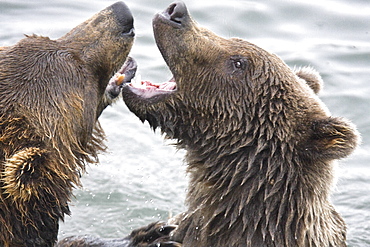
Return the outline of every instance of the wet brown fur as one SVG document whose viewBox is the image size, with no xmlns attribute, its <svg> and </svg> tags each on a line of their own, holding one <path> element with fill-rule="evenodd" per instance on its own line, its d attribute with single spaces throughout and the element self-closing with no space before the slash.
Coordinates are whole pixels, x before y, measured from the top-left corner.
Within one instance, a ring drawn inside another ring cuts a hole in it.
<svg viewBox="0 0 370 247">
<path fill-rule="evenodd" d="M 358 143 L 358 134 L 354 126 L 345 119 L 330 116 L 326 108 L 316 95 L 322 84 L 320 75 L 310 69 L 300 69 L 294 72 L 278 57 L 249 42 L 239 39 L 224 39 L 205 29 L 201 28 L 186 14 L 181 20 L 181 26 L 168 20 L 165 15 L 159 14 L 153 20 L 156 42 L 177 83 L 177 91 L 147 99 L 139 97 L 127 87 L 122 91 L 127 107 L 143 121 L 147 120 L 154 129 L 159 128 L 169 138 L 178 140 L 177 146 L 187 150 L 186 160 L 190 179 L 187 195 L 188 210 L 171 221 L 180 225 L 172 238 L 186 246 L 241 246 L 308 246 L 312 247 L 333 246 L 346 246 L 346 227 L 344 221 L 331 204 L 329 199 L 333 178 L 333 160 L 343 158 L 350 154 Z"/>
<path fill-rule="evenodd" d="M 84 171 L 86 162 L 96 162 L 98 152 L 105 149 L 103 142 L 104 134 L 98 123 L 97 118 L 109 102 L 104 95 L 105 88 L 111 76 L 125 61 L 133 41 L 133 35 L 123 35 L 124 29 L 132 29 L 132 15 L 127 13 L 128 20 L 122 20 L 126 8 L 118 4 L 113 7 L 109 7 L 78 26 L 61 38 L 56 40 L 34 35 L 26 37 L 14 45 L 0 48 L 0 246 L 53 246 L 57 239 L 58 221 L 64 219 L 64 214 L 69 213 L 68 205 L 74 186 L 80 186 L 80 175 Z M 126 21 L 128 26 L 122 27 Z"/>
</svg>

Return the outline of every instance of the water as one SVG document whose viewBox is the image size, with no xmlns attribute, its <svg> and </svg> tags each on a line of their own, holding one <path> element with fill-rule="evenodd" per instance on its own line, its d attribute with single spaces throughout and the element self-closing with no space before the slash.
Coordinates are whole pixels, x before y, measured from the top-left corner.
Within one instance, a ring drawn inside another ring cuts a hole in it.
<svg viewBox="0 0 370 247">
<path fill-rule="evenodd" d="M 348 225 L 348 246 L 370 246 L 370 169 L 368 165 L 370 160 L 370 82 L 370 3 L 366 0 L 323 0 L 311 2 L 295 0 L 275 1 L 255 1 L 187 0 L 187 5 L 195 20 L 202 25 L 225 37 L 241 37 L 279 55 L 292 67 L 310 65 L 316 68 L 324 78 L 325 86 L 320 96 L 334 115 L 349 118 L 357 125 L 363 139 L 362 145 L 350 158 L 342 160 L 339 165 L 338 182 L 332 199 L 337 209 L 344 217 Z M 100 119 L 108 137 L 109 152 L 101 156 L 99 166 L 91 165 L 82 180 L 84 187 L 75 191 L 76 198 L 71 202 L 72 217 L 66 217 L 65 223 L 61 224 L 60 237 L 76 234 L 91 234 L 103 237 L 121 237 L 129 233 L 132 229 L 159 219 L 165 220 L 169 215 L 178 213 L 184 210 L 183 203 L 186 185 L 185 167 L 182 160 L 184 153 L 176 150 L 158 134 L 153 134 L 147 125 L 142 123 L 128 111 L 123 102 L 119 101 L 116 105 L 107 109 Z M 0 0 L 0 46 L 11 45 L 27 34 L 35 33 L 53 38 L 58 38 L 75 26 L 115 1 L 83 0 L 76 1 L 60 0 L 51 1 L 45 0 Z M 137 34 L 136 42 L 131 54 L 139 63 L 139 72 L 143 78 L 158 82 L 168 80 L 171 75 L 165 65 L 154 43 L 151 25 L 153 15 L 167 7 L 172 1 L 134 0 L 126 0 L 134 15 Z"/>
</svg>

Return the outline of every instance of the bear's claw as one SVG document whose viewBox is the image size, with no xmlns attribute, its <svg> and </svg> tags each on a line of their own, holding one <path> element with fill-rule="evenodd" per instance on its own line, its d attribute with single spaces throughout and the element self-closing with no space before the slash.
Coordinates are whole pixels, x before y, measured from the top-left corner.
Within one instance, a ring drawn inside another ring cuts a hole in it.
<svg viewBox="0 0 370 247">
<path fill-rule="evenodd" d="M 165 225 L 161 227 L 158 230 L 159 233 L 163 235 L 168 235 L 178 227 L 175 225 Z"/>
<path fill-rule="evenodd" d="M 143 247 L 180 247 L 181 245 L 180 243 L 169 241 L 169 237 L 170 237 L 172 232 L 178 227 L 174 225 L 167 225 L 163 222 L 154 222 L 145 227 L 132 231 L 129 237 L 131 243 L 130 246 Z"/>
<path fill-rule="evenodd" d="M 177 242 L 169 241 L 168 242 L 156 243 L 148 245 L 147 247 L 182 247 L 182 244 Z"/>
</svg>

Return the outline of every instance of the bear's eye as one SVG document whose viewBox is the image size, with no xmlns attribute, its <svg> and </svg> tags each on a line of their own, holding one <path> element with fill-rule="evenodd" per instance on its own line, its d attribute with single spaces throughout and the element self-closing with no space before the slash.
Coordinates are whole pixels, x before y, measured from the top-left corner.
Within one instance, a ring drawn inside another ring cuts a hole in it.
<svg viewBox="0 0 370 247">
<path fill-rule="evenodd" d="M 236 68 L 240 69 L 241 67 L 242 69 L 242 62 L 241 61 L 238 61 L 234 62 Z"/>
<path fill-rule="evenodd" d="M 237 56 L 233 56 L 232 58 L 231 56 L 232 65 L 233 63 L 234 70 L 245 70 L 247 67 L 247 59 L 243 57 Z"/>
</svg>

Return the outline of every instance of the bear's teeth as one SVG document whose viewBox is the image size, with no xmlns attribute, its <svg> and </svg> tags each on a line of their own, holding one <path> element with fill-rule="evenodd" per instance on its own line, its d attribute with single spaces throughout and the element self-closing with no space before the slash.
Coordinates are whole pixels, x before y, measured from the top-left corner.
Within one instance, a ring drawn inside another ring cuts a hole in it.
<svg viewBox="0 0 370 247">
<path fill-rule="evenodd" d="M 125 74 L 117 73 L 115 75 L 115 81 L 117 86 L 120 86 L 123 82 L 125 78 Z"/>
<path fill-rule="evenodd" d="M 145 89 L 146 87 L 146 86 L 142 84 L 141 79 L 141 75 L 136 75 L 131 81 L 131 86 L 135 87 L 136 88 L 140 88 Z"/>
<path fill-rule="evenodd" d="M 113 85 L 120 86 L 123 82 L 125 78 L 125 75 L 118 72 L 117 73 L 113 75 L 109 81 L 108 85 Z"/>
</svg>

